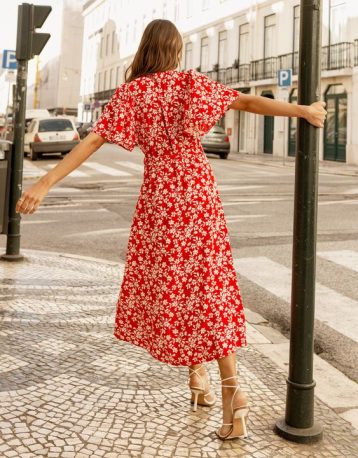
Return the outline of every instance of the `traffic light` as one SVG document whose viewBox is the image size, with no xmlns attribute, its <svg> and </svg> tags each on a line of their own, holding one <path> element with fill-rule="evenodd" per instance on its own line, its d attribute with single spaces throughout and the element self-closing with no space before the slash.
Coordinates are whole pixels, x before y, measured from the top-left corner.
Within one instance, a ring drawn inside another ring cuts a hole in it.
<svg viewBox="0 0 358 458">
<path fill-rule="evenodd" d="M 16 47 L 16 60 L 31 60 L 35 55 L 39 55 L 50 37 L 50 34 L 46 33 L 40 33 L 36 32 L 36 28 L 41 28 L 52 9 L 51 6 L 35 5 L 24 3 L 18 6 L 17 44 Z"/>
</svg>

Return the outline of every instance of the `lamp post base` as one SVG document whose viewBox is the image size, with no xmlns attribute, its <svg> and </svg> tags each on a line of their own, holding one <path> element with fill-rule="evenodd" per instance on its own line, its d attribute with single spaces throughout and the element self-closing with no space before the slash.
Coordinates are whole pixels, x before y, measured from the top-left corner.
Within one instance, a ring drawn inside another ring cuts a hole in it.
<svg viewBox="0 0 358 458">
<path fill-rule="evenodd" d="M 323 435 L 323 429 L 321 425 L 315 423 L 312 427 L 306 428 L 296 428 L 286 424 L 284 417 L 276 422 L 274 430 L 279 436 L 284 438 L 293 442 L 300 443 L 309 444 L 318 442 L 322 439 Z"/>
<path fill-rule="evenodd" d="M 0 259 L 5 261 L 14 262 L 22 261 L 24 259 L 23 255 L 19 254 L 5 254 L 7 253 L 0 255 Z"/>
</svg>

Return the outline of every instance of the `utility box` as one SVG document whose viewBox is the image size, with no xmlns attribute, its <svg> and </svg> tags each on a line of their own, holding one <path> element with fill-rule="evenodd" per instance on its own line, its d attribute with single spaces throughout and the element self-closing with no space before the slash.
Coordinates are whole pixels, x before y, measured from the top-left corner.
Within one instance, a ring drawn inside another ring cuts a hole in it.
<svg viewBox="0 0 358 458">
<path fill-rule="evenodd" d="M 7 234 L 9 209 L 10 191 L 11 165 L 12 143 L 8 141 L 0 139 L 0 234 Z"/>
</svg>

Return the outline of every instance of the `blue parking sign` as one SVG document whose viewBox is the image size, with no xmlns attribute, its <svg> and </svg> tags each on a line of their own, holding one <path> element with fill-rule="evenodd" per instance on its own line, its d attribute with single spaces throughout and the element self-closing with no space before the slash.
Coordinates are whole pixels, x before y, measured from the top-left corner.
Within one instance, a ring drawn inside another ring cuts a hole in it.
<svg viewBox="0 0 358 458">
<path fill-rule="evenodd" d="M 291 86 L 292 82 L 292 69 L 285 69 L 283 70 L 279 70 L 278 73 L 278 86 L 281 87 L 287 87 Z"/>
<path fill-rule="evenodd" d="M 15 70 L 17 69 L 16 52 L 12 50 L 5 50 L 3 51 L 2 68 L 8 69 Z"/>
</svg>

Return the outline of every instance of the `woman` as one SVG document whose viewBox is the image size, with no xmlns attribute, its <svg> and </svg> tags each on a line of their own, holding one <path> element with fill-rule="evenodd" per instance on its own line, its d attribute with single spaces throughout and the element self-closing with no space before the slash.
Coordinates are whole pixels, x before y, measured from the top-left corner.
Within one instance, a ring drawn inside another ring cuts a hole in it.
<svg viewBox="0 0 358 458">
<path fill-rule="evenodd" d="M 223 424 L 215 433 L 220 439 L 246 437 L 247 398 L 238 385 L 235 348 L 246 345 L 244 312 L 232 255 L 224 212 L 211 166 L 201 146 L 200 138 L 230 109 L 274 116 L 302 117 L 315 126 L 322 128 L 326 112 L 321 101 L 308 106 L 295 105 L 258 96 L 246 95 L 210 79 L 195 70 L 178 71 L 183 45 L 181 36 L 173 23 L 167 20 L 155 19 L 147 25 L 132 63 L 126 72 L 126 82 L 119 86 L 89 135 L 68 154 L 60 163 L 24 192 L 17 204 L 17 212 L 31 214 L 36 211 L 50 188 L 78 167 L 106 141 L 119 145 L 130 151 L 138 144 L 144 154 L 144 176 L 131 227 L 124 274 L 117 303 L 114 334 L 117 338 L 145 348 L 157 361 L 176 366 L 188 366 L 194 411 L 198 405 L 211 406 L 215 401 L 215 394 L 211 389 L 204 362 L 218 360 L 222 386 Z"/>
</svg>

